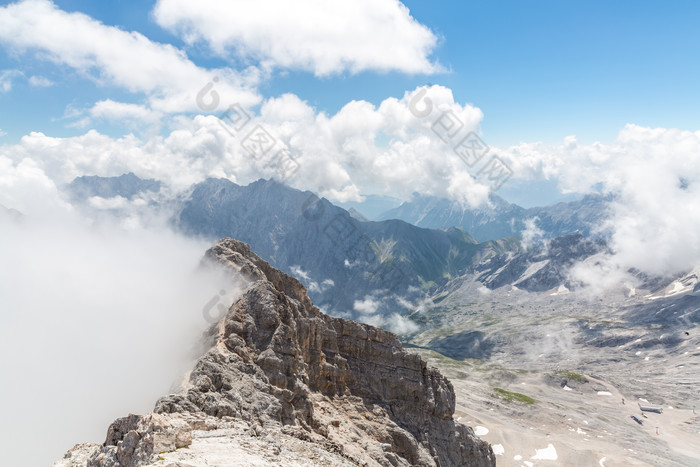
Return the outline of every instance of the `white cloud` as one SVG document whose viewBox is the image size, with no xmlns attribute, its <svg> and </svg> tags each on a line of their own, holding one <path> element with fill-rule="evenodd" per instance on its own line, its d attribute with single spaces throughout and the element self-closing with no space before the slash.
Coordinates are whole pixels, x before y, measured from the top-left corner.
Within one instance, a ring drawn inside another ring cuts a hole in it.
<svg viewBox="0 0 700 467">
<path fill-rule="evenodd" d="M 25 214 L 31 215 L 52 216 L 56 209 L 68 209 L 67 204 L 62 202 L 55 182 L 48 177 L 39 164 L 30 158 L 25 158 L 16 163 L 7 157 L 0 154 L 0 204 L 10 208 L 16 209 Z"/>
<path fill-rule="evenodd" d="M 1 129 L 0 130 L 0 137 L 7 135 L 7 133 Z"/>
<path fill-rule="evenodd" d="M 398 314 L 399 313 L 394 313 L 386 318 L 386 322 L 385 327 L 391 331 L 398 334 L 407 334 L 412 333 L 418 331 L 419 327 L 418 325 L 408 318 Z"/>
<path fill-rule="evenodd" d="M 187 58 L 183 52 L 172 45 L 153 42 L 138 32 L 128 32 L 115 27 L 105 25 L 81 13 L 69 13 L 61 10 L 49 0 L 26 0 L 0 8 L 0 41 L 17 52 L 37 51 L 39 57 L 70 67 L 100 83 L 117 86 L 134 93 L 145 93 L 153 109 L 164 112 L 199 111 L 195 99 L 198 91 L 216 76 L 220 79 L 215 87 L 221 102 L 238 102 L 244 105 L 256 104 L 260 99 L 255 90 L 258 79 L 257 69 L 251 68 L 241 75 L 230 69 L 207 70 L 197 66 Z"/>
<path fill-rule="evenodd" d="M 362 300 L 355 300 L 353 305 L 353 309 L 358 312 L 362 314 L 367 314 L 367 315 L 376 313 L 380 305 L 380 302 L 369 296 L 367 296 Z"/>
<path fill-rule="evenodd" d="M 412 114 L 409 105 L 418 90 L 407 92 L 402 99 L 389 98 L 378 106 L 362 101 L 353 101 L 332 116 L 319 112 L 292 94 L 269 99 L 262 104 L 260 116 L 254 118 L 239 132 L 211 115 L 176 119 L 173 125 L 177 128 L 167 136 L 151 135 L 143 139 L 130 135 L 114 139 L 92 130 L 81 136 L 69 138 L 53 138 L 40 133 L 32 133 L 22 138 L 19 144 L 4 147 L 0 153 L 18 163 L 25 158 L 31 159 L 58 183 L 65 183 L 82 174 L 119 175 L 131 171 L 141 177 L 158 179 L 175 188 L 181 189 L 210 177 L 223 177 L 244 185 L 259 178 L 279 177 L 279 165 L 272 163 L 272 157 L 252 157 L 240 144 L 245 137 L 258 123 L 276 139 L 275 149 L 270 151 L 271 156 L 284 147 L 289 150 L 298 166 L 288 183 L 295 188 L 310 189 L 335 200 L 361 199 L 360 193 L 381 193 L 407 199 L 415 192 L 456 198 L 477 205 L 484 200 L 488 188 L 473 181 L 470 170 L 452 150 L 452 146 L 444 142 L 432 131 L 431 126 L 442 110 L 452 110 L 464 124 L 463 132 L 476 130 L 483 113 L 473 106 L 456 104 L 449 89 L 434 86 L 430 89 L 435 110 L 429 117 L 419 118 Z M 90 112 L 96 116 L 150 118 L 149 110 L 137 105 L 103 101 Z"/>
<path fill-rule="evenodd" d="M 97 196 L 93 196 L 88 199 L 88 203 L 90 206 L 99 210 L 114 210 L 123 209 L 129 206 L 130 203 L 128 199 L 121 196 L 117 196 L 109 198 L 105 198 Z"/>
<path fill-rule="evenodd" d="M 437 43 L 437 37 L 429 29 L 412 18 L 408 9 L 398 0 L 297 0 L 293 2 L 282 2 L 271 0 L 244 1 L 202 0 L 195 3 L 187 0 L 159 0 L 154 9 L 154 16 L 161 26 L 179 34 L 188 44 L 204 40 L 218 55 L 248 58 L 283 68 L 307 70 L 321 76 L 347 71 L 354 73 L 369 70 L 414 73 L 433 73 L 443 69 L 429 58 Z"/>
<path fill-rule="evenodd" d="M 533 218 L 528 219 L 524 222 L 525 228 L 521 234 L 522 239 L 521 244 L 524 249 L 528 249 L 538 244 L 542 239 L 544 235 L 544 231 L 537 226 L 537 223 L 539 220 L 538 216 Z"/>
<path fill-rule="evenodd" d="M 323 112 L 318 113 L 294 94 L 268 99 L 261 108 L 261 118 L 275 135 L 298 156 L 299 170 L 290 182 L 293 186 L 313 190 L 338 201 L 361 200 L 361 193 L 384 193 L 408 200 L 414 191 L 455 199 L 476 206 L 486 201 L 489 187 L 474 180 L 476 170 L 468 167 L 452 150 L 464 135 L 477 130 L 483 114 L 477 107 L 456 103 L 450 89 L 439 86 L 427 88 L 433 110 L 426 117 L 415 116 L 411 109 L 411 101 L 420 97 L 423 87 L 408 92 L 400 99 L 388 98 L 377 106 L 365 101 L 352 101 L 331 117 Z M 459 122 L 462 129 L 446 142 L 432 128 L 444 112 L 450 112 Z"/>
<path fill-rule="evenodd" d="M 310 280 L 310 276 L 308 272 L 303 270 L 300 266 L 296 265 L 292 265 L 294 266 L 290 266 L 290 270 L 295 277 L 299 278 L 304 281 L 307 282 Z"/>
<path fill-rule="evenodd" d="M 134 121 L 154 124 L 158 122 L 162 116 L 162 113 L 150 109 L 145 106 L 136 104 L 128 103 L 116 102 L 110 99 L 106 99 L 98 102 L 91 108 L 89 112 L 91 116 L 95 118 L 121 122 L 128 121 Z"/>
<path fill-rule="evenodd" d="M 181 343 L 195 343 L 208 324 L 203 315 L 203 308 L 222 287 L 233 293 L 236 289 L 216 276 L 197 272 L 198 263 L 208 245 L 161 230 L 125 230 L 113 225 L 88 225 L 69 217 L 45 222 L 29 216 L 21 224 L 0 222 L 3 240 L 0 244 L 0 292 L 4 309 L 0 316 L 0 371 L 23 384 L 0 384 L 0 435 L 6 444 L 3 449 L 3 465 L 50 465 L 78 440 L 102 443 L 108 423 L 132 411 L 143 413 L 152 409 L 157 397 L 167 394 L 190 367 L 195 349 Z M 53 434 L 38 444 L 33 433 L 37 425 Z"/>
<path fill-rule="evenodd" d="M 358 317 L 359 321 L 374 326 L 386 329 L 397 334 L 407 334 L 415 332 L 419 330 L 419 326 L 409 318 L 403 316 L 397 313 L 393 313 L 390 315 L 386 316 L 379 314 L 363 314 Z"/>
<path fill-rule="evenodd" d="M 9 92 L 12 88 L 12 79 L 23 74 L 18 70 L 10 69 L 12 70 L 4 70 L 0 71 L 0 92 Z"/>
<path fill-rule="evenodd" d="M 40 87 L 50 87 L 54 85 L 55 83 L 49 79 L 45 77 L 41 76 L 31 76 L 28 81 L 31 86 Z"/>
</svg>

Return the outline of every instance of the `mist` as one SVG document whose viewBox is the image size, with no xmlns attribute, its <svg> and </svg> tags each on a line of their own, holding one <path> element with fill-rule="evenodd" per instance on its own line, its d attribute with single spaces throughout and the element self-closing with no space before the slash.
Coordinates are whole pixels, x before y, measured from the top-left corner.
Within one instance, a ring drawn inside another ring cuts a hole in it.
<svg viewBox="0 0 700 467">
<path fill-rule="evenodd" d="M 4 379 L 0 391 L 0 438 L 3 442 L 3 464 L 15 466 L 51 465 L 78 441 L 103 443 L 109 424 L 115 419 L 133 413 L 149 413 L 158 398 L 169 393 L 180 384 L 201 350 L 197 344 L 210 323 L 204 317 L 203 308 L 224 289 L 228 294 L 220 300 L 229 305 L 240 291 L 233 278 L 220 272 L 201 270 L 199 263 L 209 244 L 180 236 L 164 228 L 123 227 L 114 222 L 91 223 L 69 215 L 56 215 L 49 222 L 26 216 L 20 223 L 0 219 L 0 371 Z"/>
</svg>

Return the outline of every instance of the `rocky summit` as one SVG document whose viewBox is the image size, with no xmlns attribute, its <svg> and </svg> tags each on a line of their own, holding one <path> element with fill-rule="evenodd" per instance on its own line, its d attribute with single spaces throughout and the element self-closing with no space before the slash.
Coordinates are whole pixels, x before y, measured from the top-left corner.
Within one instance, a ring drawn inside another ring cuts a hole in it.
<svg viewBox="0 0 700 467">
<path fill-rule="evenodd" d="M 206 261 L 219 264 L 249 281 L 245 291 L 207 335 L 206 351 L 196 363 L 182 392 L 161 397 L 150 415 L 132 415 L 116 420 L 109 428 L 104 444 L 77 444 L 55 466 L 232 466 L 236 465 L 493 466 L 496 460 L 489 444 L 477 438 L 471 428 L 454 422 L 455 396 L 452 384 L 418 356 L 405 351 L 395 334 L 367 325 L 326 315 L 311 303 L 303 285 L 296 279 L 276 269 L 253 253 L 247 244 L 227 237 L 214 245 L 205 255 Z"/>
</svg>

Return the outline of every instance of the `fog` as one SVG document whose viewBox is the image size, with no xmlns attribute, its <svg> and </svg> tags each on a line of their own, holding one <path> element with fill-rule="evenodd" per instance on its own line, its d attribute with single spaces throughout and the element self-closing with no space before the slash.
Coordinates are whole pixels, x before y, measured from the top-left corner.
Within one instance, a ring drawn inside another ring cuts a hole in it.
<svg viewBox="0 0 700 467">
<path fill-rule="evenodd" d="M 0 387 L 0 432 L 4 465 L 21 466 L 51 465 L 77 442 L 103 442 L 109 425 L 114 419 L 128 414 L 149 412 L 158 398 L 180 383 L 200 350 L 196 344 L 209 323 L 203 316 L 203 308 L 223 289 L 229 293 L 223 298 L 229 305 L 239 290 L 220 272 L 201 270 L 198 265 L 209 244 L 179 236 L 163 228 L 122 227 L 114 222 L 89 223 L 71 215 L 53 215 L 50 222 L 26 215 L 19 224 L 0 217 L 0 371 L 3 383 Z"/>
</svg>

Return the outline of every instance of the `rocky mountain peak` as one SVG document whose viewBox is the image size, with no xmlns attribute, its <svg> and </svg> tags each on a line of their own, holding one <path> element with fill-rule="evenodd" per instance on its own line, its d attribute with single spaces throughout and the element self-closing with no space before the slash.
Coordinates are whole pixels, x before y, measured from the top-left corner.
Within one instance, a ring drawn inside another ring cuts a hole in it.
<svg viewBox="0 0 700 467">
<path fill-rule="evenodd" d="M 185 391 L 160 398 L 152 414 L 119 419 L 111 426 L 104 445 L 79 445 L 56 465 L 121 466 L 154 465 L 274 465 L 472 466 L 495 465 L 494 455 L 488 444 L 478 439 L 470 428 L 454 422 L 455 396 L 451 382 L 417 356 L 404 350 L 395 334 L 371 326 L 325 315 L 312 304 L 303 285 L 296 279 L 276 269 L 253 253 L 247 244 L 227 237 L 209 249 L 204 257 L 242 275 L 251 281 L 242 295 L 210 331 L 210 347 L 196 363 Z M 235 464 L 234 459 L 247 458 L 243 464 Z"/>
</svg>

